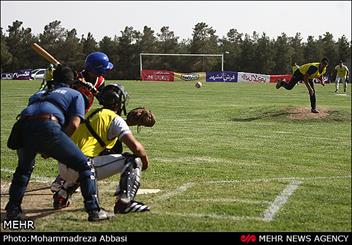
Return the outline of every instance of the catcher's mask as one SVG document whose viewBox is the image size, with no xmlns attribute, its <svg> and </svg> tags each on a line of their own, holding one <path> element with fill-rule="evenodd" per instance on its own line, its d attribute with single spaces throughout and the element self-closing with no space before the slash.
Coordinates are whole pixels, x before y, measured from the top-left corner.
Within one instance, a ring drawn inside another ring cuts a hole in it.
<svg viewBox="0 0 352 245">
<path fill-rule="evenodd" d="M 116 112 L 120 115 L 123 110 L 125 116 L 126 114 L 126 108 L 128 103 L 128 99 L 129 97 L 127 92 L 122 85 L 118 84 L 110 84 L 106 86 L 105 86 L 102 91 L 98 93 L 97 98 L 100 104 L 107 108 L 114 108 L 118 111 Z"/>
</svg>

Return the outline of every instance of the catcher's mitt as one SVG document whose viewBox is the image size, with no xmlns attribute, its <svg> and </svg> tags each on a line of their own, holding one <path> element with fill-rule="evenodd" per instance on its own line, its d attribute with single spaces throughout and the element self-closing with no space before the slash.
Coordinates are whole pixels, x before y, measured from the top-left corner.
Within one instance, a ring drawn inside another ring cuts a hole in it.
<svg viewBox="0 0 352 245">
<path fill-rule="evenodd" d="M 127 113 L 127 116 L 126 121 L 129 126 L 136 126 L 134 125 L 140 126 L 153 127 L 155 123 L 155 115 L 148 109 L 144 107 L 137 107 L 139 108 L 135 108 Z"/>
</svg>

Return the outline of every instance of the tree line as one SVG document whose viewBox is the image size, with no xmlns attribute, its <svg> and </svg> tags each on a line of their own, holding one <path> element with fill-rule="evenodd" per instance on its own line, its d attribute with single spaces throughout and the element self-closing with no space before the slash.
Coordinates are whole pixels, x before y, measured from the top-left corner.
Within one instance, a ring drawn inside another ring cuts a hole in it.
<svg viewBox="0 0 352 245">
<path fill-rule="evenodd" d="M 229 30 L 225 36 L 218 37 L 215 30 L 204 22 L 198 23 L 194 26 L 191 38 L 181 40 L 168 26 L 163 26 L 158 33 L 145 25 L 141 33 L 129 25 L 119 34 L 112 37 L 105 36 L 98 42 L 90 32 L 78 38 L 76 29 L 68 30 L 61 26 L 61 21 L 56 20 L 45 26 L 43 32 L 38 35 L 32 34 L 31 28 L 25 28 L 22 21 L 15 20 L 4 33 L 1 27 L 1 72 L 13 72 L 19 69 L 47 67 L 48 63 L 30 48 L 32 43 L 36 42 L 52 54 L 55 58 L 77 70 L 83 69 L 85 57 L 91 52 L 98 51 L 106 53 L 115 67 L 108 75 L 107 79 L 140 79 L 139 64 L 140 53 L 187 53 L 224 54 L 224 71 L 238 71 L 265 74 L 286 74 L 291 72 L 291 63 L 301 64 L 320 61 L 322 57 L 327 57 L 330 62 L 328 69 L 329 74 L 341 59 L 349 67 L 351 67 L 351 43 L 344 34 L 335 41 L 333 35 L 327 32 L 316 38 L 309 36 L 305 42 L 298 32 L 294 37 L 290 37 L 283 33 L 275 39 L 269 37 L 264 33 L 260 34 L 254 31 L 252 35 L 240 33 L 234 28 Z M 170 70 L 180 72 L 221 71 L 221 59 L 213 57 L 147 56 L 143 58 L 143 69 Z"/>
</svg>

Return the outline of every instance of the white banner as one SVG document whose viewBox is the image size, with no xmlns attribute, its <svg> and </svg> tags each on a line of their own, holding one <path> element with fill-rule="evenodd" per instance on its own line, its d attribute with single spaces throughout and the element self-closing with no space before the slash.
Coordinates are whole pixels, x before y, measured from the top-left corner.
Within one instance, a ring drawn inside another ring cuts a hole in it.
<svg viewBox="0 0 352 245">
<path fill-rule="evenodd" d="M 270 81 L 270 75 L 258 74 L 252 73 L 238 72 L 238 82 L 250 82 L 265 83 L 269 83 Z"/>
</svg>

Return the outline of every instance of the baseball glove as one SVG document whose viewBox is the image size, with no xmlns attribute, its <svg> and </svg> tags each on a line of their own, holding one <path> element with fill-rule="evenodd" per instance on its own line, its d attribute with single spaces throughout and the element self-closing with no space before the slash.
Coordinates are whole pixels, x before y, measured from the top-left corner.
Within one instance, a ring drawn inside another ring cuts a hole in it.
<svg viewBox="0 0 352 245">
<path fill-rule="evenodd" d="M 148 109 L 144 107 L 138 107 L 133 109 L 127 113 L 126 121 L 129 126 L 133 126 L 137 125 L 138 127 L 143 126 L 149 127 L 153 127 L 155 123 L 155 115 Z"/>
</svg>

